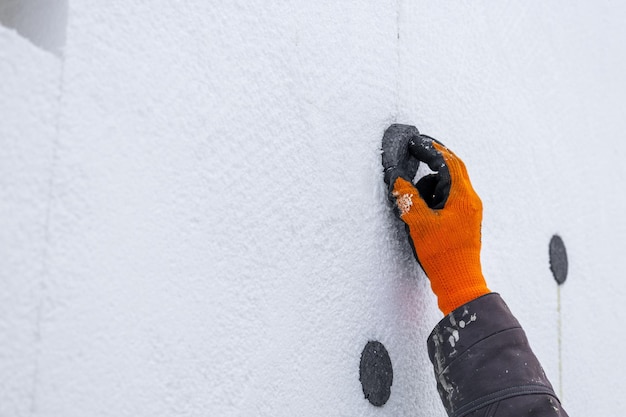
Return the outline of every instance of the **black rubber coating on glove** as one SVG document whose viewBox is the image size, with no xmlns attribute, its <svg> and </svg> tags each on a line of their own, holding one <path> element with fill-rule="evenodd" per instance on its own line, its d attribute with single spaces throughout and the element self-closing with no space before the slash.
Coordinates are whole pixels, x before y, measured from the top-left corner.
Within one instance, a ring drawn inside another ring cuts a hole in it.
<svg viewBox="0 0 626 417">
<path fill-rule="evenodd" d="M 401 177 L 410 182 L 416 187 L 421 197 L 431 209 L 443 209 L 448 198 L 451 184 L 449 171 L 443 157 L 432 145 L 433 141 L 442 144 L 436 140 L 426 135 L 421 135 L 416 127 L 408 125 L 392 124 L 384 133 L 382 144 L 382 162 L 384 170 L 384 180 L 388 187 L 388 198 L 395 203 L 395 198 L 391 193 L 396 179 Z M 421 160 L 435 173 L 426 175 L 415 182 L 416 174 Z"/>
</svg>

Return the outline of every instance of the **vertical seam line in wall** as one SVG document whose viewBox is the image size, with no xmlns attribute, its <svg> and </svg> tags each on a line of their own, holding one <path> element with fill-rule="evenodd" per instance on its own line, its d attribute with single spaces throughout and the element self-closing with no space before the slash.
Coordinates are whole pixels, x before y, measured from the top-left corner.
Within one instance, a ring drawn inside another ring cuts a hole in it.
<svg viewBox="0 0 626 417">
<path fill-rule="evenodd" d="M 48 285 L 51 244 L 51 220 L 54 192 L 55 173 L 58 165 L 58 151 L 60 144 L 62 107 L 64 92 L 65 58 L 65 52 L 62 50 L 59 56 L 60 62 L 60 68 L 57 87 L 58 87 L 56 101 L 54 120 L 54 128 L 51 160 L 49 169 L 44 224 L 44 251 L 42 257 L 42 274 L 38 283 L 38 296 L 34 334 L 35 353 L 34 354 L 34 366 L 31 389 L 30 402 L 30 415 L 33 416 L 37 413 L 37 399 L 39 380 L 40 368 L 39 364 L 42 338 L 41 333 L 43 310 L 48 289 Z"/>
<path fill-rule="evenodd" d="M 558 362 L 559 394 L 559 398 L 562 403 L 564 401 L 563 397 L 562 360 L 562 323 L 561 300 L 561 290 L 560 285 L 557 285 L 557 326 L 558 348 Z"/>
<path fill-rule="evenodd" d="M 397 122 L 400 112 L 400 94 L 401 74 L 402 76 L 401 67 L 401 51 L 400 26 L 401 18 L 402 0 L 396 0 L 396 72 L 395 76 L 396 80 L 395 97 L 396 106 L 394 118 L 394 122 Z"/>
</svg>

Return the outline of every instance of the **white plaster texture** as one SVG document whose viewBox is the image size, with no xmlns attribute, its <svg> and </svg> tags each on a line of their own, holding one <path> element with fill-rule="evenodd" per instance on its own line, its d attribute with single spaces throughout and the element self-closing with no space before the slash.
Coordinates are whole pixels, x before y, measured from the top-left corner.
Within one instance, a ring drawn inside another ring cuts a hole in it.
<svg viewBox="0 0 626 417">
<path fill-rule="evenodd" d="M 320 2 L 271 4 L 264 2 L 146 2 L 127 1 L 69 3 L 65 46 L 60 58 L 39 50 L 0 26 L 0 78 L 15 80 L 2 86 L 2 135 L 0 221 L 2 304 L 0 322 L 0 416 L 61 416 L 213 415 L 218 416 L 443 416 L 425 346 L 425 338 L 439 318 L 435 300 L 404 239 L 403 226 L 391 216 L 382 181 L 379 146 L 384 129 L 392 122 L 410 123 L 450 145 L 466 161 L 475 186 L 484 203 L 483 264 L 490 287 L 501 293 L 522 322 L 536 351 L 571 415 L 620 415 L 622 405 L 621 304 L 626 288 L 620 263 L 626 226 L 624 117 L 621 102 L 626 93 L 623 21 L 626 6 L 606 1 L 587 6 L 578 4 L 476 3 L 433 5 L 400 1 L 393 4 Z M 368 339 L 386 345 L 395 370 L 390 402 L 377 409 L 364 400 L 358 377 L 359 356 Z M 570 275 L 559 293 L 548 269 L 548 243 L 553 233 L 562 235 L 570 258 Z"/>
</svg>

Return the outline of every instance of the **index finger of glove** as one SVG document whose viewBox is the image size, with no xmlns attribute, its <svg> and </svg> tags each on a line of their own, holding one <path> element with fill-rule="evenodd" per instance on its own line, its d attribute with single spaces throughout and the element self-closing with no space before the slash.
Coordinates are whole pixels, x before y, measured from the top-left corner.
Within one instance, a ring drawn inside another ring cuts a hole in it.
<svg viewBox="0 0 626 417">
<path fill-rule="evenodd" d="M 419 134 L 412 137 L 409 143 L 409 152 L 418 160 L 427 164 L 431 170 L 438 171 L 445 166 L 445 161 L 441 152 L 433 145 L 441 143 L 428 136 Z"/>
<path fill-rule="evenodd" d="M 433 139 L 433 147 L 436 151 L 440 153 L 445 164 L 448 168 L 449 173 L 452 180 L 468 180 L 469 178 L 466 167 L 462 160 L 451 151 L 451 150 L 441 143 Z"/>
<path fill-rule="evenodd" d="M 446 147 L 439 143 L 432 144 L 442 155 L 448 168 L 451 182 L 449 198 L 447 202 L 453 206 L 461 205 L 466 206 L 470 202 L 474 202 L 478 207 L 481 203 L 473 188 L 465 165 L 462 160 Z"/>
<path fill-rule="evenodd" d="M 436 209 L 443 209 L 448 199 L 451 185 L 451 179 L 446 161 L 442 152 L 436 145 L 441 145 L 437 140 L 425 135 L 418 135 L 410 139 L 409 145 L 409 152 L 417 159 L 428 165 L 430 169 L 436 172 L 436 174 L 427 175 L 419 180 L 416 185 L 422 196 L 428 203 L 429 207 Z"/>
</svg>

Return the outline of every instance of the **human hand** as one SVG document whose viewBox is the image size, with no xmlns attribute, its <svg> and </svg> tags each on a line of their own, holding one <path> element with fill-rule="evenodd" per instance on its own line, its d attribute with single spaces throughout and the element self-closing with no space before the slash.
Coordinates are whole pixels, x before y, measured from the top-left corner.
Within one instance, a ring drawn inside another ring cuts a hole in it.
<svg viewBox="0 0 626 417">
<path fill-rule="evenodd" d="M 395 203 L 398 214 L 407 226 L 410 241 L 416 257 L 430 280 L 433 292 L 437 295 L 439 307 L 445 314 L 474 299 L 489 292 L 482 274 L 480 259 L 481 238 L 482 204 L 472 186 L 464 163 L 451 151 L 435 139 L 422 135 L 412 126 L 393 125 L 390 134 L 402 132 L 401 148 L 406 142 L 406 153 L 402 154 L 403 160 L 394 164 L 390 163 L 389 155 L 382 154 L 385 168 L 385 179 L 389 186 L 391 200 Z M 426 163 L 433 172 L 413 183 L 419 162 Z M 383 143 L 383 151 L 391 149 Z M 388 138 L 387 143 L 394 139 Z"/>
</svg>

